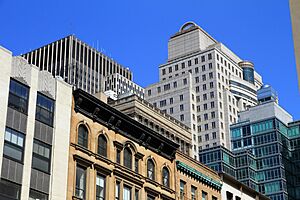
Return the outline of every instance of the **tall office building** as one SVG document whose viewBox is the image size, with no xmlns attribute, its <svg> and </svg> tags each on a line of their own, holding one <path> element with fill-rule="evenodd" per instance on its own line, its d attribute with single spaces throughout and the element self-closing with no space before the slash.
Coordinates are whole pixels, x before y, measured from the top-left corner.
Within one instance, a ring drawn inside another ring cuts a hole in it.
<svg viewBox="0 0 300 200">
<path fill-rule="evenodd" d="M 36 66 L 29 64 L 23 57 L 12 57 L 12 53 L 0 46 L 0 66 L 1 70 L 0 77 L 0 92 L 1 90 L 0 116 L 0 199 L 8 200 L 29 199 L 54 199 L 61 200 L 66 199 L 69 140 L 69 131 L 71 115 L 72 97 L 72 87 L 59 78 L 54 78 L 48 71 L 40 71 Z"/>
<path fill-rule="evenodd" d="M 117 95 L 128 92 L 135 92 L 139 95 L 144 91 L 139 87 L 140 90 L 130 90 L 130 88 L 125 86 L 133 85 L 132 78 L 132 72 L 127 68 L 118 63 L 77 38 L 73 35 L 71 35 L 29 52 L 22 55 L 28 62 L 29 64 L 33 64 L 37 66 L 42 70 L 49 71 L 54 76 L 60 76 L 68 83 L 89 93 L 93 94 L 106 91 L 103 80 L 110 79 L 112 75 L 117 74 L 127 80 L 126 85 L 124 85 L 123 90 L 115 90 Z M 113 86 L 107 86 L 110 90 Z"/>
<path fill-rule="evenodd" d="M 253 63 L 241 59 L 221 43 L 218 42 L 196 24 L 192 22 L 188 22 L 180 28 L 179 32 L 174 35 L 169 39 L 168 46 L 168 62 L 159 66 L 159 82 L 148 86 L 145 90 L 145 99 L 157 107 L 184 123 L 191 128 L 193 137 L 192 144 L 194 157 L 197 158 L 199 149 L 207 148 L 220 145 L 230 147 L 229 128 L 230 124 L 237 122 L 237 113 L 249 107 L 257 104 L 256 90 L 262 86 L 262 77 L 255 71 Z"/>
<path fill-rule="evenodd" d="M 239 122 L 235 124 L 231 125 L 231 151 L 221 146 L 200 151 L 200 161 L 217 171 L 227 173 L 243 183 L 274 200 L 292 200 L 299 199 L 300 193 L 300 153 L 299 149 L 300 141 L 300 121 L 293 122 L 292 116 L 277 104 L 277 94 L 271 86 L 264 86 L 258 93 L 259 105 L 250 108 L 245 111 L 239 113 Z"/>
</svg>

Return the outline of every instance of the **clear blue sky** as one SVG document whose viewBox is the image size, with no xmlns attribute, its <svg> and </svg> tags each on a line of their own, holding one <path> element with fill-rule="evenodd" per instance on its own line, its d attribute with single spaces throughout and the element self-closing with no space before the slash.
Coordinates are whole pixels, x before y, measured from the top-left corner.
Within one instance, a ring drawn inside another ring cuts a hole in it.
<svg viewBox="0 0 300 200">
<path fill-rule="evenodd" d="M 281 105 L 297 119 L 300 119 L 300 97 L 297 85 L 297 79 L 294 56 L 288 0 L 171 0 L 134 0 L 106 0 L 87 0 L 83 1 L 75 0 L 70 1 L 64 0 L 53 0 L 49 1 L 37 0 L 20 1 L 6 0 L 0 0 L 0 17 L 1 21 L 0 38 L 0 44 L 12 51 L 15 56 L 73 33 L 84 41 L 94 46 L 98 43 L 100 48 L 104 49 L 106 54 L 112 57 L 124 66 L 129 66 L 134 74 L 134 81 L 141 85 L 146 86 L 158 80 L 158 66 L 167 60 L 167 43 L 170 36 L 176 32 L 185 21 L 194 21 L 215 38 L 226 45 L 241 58 L 253 61 L 256 69 L 263 77 L 264 82 L 270 84 L 278 91 Z"/>
</svg>

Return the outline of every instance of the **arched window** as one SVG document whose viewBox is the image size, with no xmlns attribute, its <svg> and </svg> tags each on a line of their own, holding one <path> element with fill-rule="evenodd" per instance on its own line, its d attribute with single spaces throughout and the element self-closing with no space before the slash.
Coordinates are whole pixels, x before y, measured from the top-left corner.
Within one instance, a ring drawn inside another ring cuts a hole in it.
<svg viewBox="0 0 300 200">
<path fill-rule="evenodd" d="M 98 154 L 100 154 L 102 156 L 107 157 L 107 141 L 104 135 L 102 133 L 100 136 L 99 134 L 98 141 Z"/>
<path fill-rule="evenodd" d="M 85 125 L 81 124 L 80 126 L 79 124 L 78 131 L 78 145 L 80 145 L 86 148 L 88 148 L 88 130 Z"/>
<path fill-rule="evenodd" d="M 147 164 L 147 177 L 152 180 L 155 180 L 155 167 L 154 163 L 152 159 L 148 159 Z"/>
<path fill-rule="evenodd" d="M 163 184 L 165 187 L 169 187 L 170 186 L 170 182 L 169 178 L 170 180 L 169 171 L 167 167 L 164 167 L 162 171 L 162 176 Z"/>
<path fill-rule="evenodd" d="M 127 147 L 125 147 L 124 150 L 124 156 L 123 163 L 124 161 L 124 166 L 129 168 L 132 169 L 132 154 L 131 150 Z"/>
</svg>

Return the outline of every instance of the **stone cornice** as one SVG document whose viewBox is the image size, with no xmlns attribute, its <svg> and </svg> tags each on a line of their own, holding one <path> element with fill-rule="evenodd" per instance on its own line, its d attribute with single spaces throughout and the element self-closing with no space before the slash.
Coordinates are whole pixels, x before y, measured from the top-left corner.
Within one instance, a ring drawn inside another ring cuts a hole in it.
<svg viewBox="0 0 300 200">
<path fill-rule="evenodd" d="M 157 133 L 153 130 L 136 121 L 135 120 L 106 104 L 95 97 L 80 89 L 76 89 L 73 93 L 75 104 L 74 108 L 76 112 L 80 113 L 118 133 L 126 137 L 164 157 L 170 160 L 174 160 L 176 151 L 179 147 L 179 145 Z"/>
<path fill-rule="evenodd" d="M 195 169 L 187 165 L 180 161 L 176 161 L 176 163 L 177 169 L 188 175 L 205 184 L 210 186 L 211 187 L 215 188 L 217 190 L 221 190 L 222 186 L 223 185 L 219 182 L 207 176 Z"/>
</svg>

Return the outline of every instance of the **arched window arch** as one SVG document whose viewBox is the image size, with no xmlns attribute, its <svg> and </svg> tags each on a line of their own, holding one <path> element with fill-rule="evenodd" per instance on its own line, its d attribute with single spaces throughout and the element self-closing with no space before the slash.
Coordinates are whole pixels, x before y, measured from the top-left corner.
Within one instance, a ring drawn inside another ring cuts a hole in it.
<svg viewBox="0 0 300 200">
<path fill-rule="evenodd" d="M 163 184 L 165 187 L 169 187 L 170 185 L 170 175 L 169 171 L 167 167 L 163 167 L 162 174 L 162 180 Z"/>
<path fill-rule="evenodd" d="M 147 177 L 152 180 L 155 180 L 155 165 L 152 159 L 148 159 L 147 164 Z"/>
<path fill-rule="evenodd" d="M 78 145 L 82 146 L 86 148 L 88 148 L 88 130 L 86 126 L 82 124 L 80 126 L 79 124 L 78 131 Z"/>
<path fill-rule="evenodd" d="M 125 147 L 124 149 L 123 156 L 124 157 L 123 162 L 125 167 L 132 169 L 132 152 L 129 147 Z"/>
<path fill-rule="evenodd" d="M 99 134 L 98 141 L 98 154 L 102 156 L 107 157 L 107 141 L 106 137 L 102 134 L 100 136 Z"/>
</svg>

